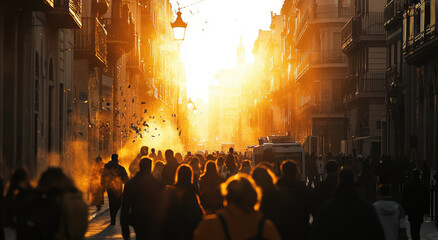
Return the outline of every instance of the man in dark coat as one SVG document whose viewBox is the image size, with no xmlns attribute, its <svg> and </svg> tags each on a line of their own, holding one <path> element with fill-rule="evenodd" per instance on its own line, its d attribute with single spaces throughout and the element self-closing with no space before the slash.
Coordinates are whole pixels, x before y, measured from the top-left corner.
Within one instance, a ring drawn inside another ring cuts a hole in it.
<svg viewBox="0 0 438 240">
<path fill-rule="evenodd" d="M 411 236 L 412 240 L 420 240 L 420 231 L 425 211 L 427 209 L 428 197 L 428 191 L 426 187 L 422 184 L 420 179 L 421 173 L 419 169 L 413 169 L 411 174 L 412 178 L 412 182 L 408 184 L 405 188 L 403 196 L 403 206 L 406 211 L 410 225 Z"/>
<path fill-rule="evenodd" d="M 111 219 L 111 225 L 115 225 L 117 212 L 120 209 L 123 186 L 129 179 L 125 168 L 118 164 L 118 154 L 112 154 L 111 158 L 112 160 L 105 165 L 102 175 L 101 181 L 102 185 L 107 191 L 109 203 Z"/>
<path fill-rule="evenodd" d="M 163 191 L 166 187 L 161 181 L 154 178 L 151 173 L 152 164 L 152 160 L 148 158 L 142 158 L 139 164 L 139 172 L 130 180 L 125 185 L 122 201 L 121 215 L 120 219 L 122 228 L 122 234 L 125 240 L 130 238 L 129 225 L 133 226 L 136 234 L 136 239 L 159 239 L 160 220 L 164 217 L 159 215 L 164 213 L 163 204 Z"/>
<path fill-rule="evenodd" d="M 376 213 L 372 205 L 361 199 L 355 189 L 354 176 L 352 169 L 344 169 L 340 172 L 339 181 L 339 186 L 336 188 L 334 196 L 323 204 L 319 210 L 314 222 L 313 239 L 326 239 L 349 240 L 366 240 L 370 239 L 377 240 L 384 240 L 385 238 L 384 233 Z"/>
</svg>

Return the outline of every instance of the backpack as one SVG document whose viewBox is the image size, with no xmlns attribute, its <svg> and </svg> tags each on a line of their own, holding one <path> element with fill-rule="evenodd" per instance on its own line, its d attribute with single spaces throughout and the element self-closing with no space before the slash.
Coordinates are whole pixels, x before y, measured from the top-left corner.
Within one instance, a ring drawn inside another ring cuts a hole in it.
<svg viewBox="0 0 438 240">
<path fill-rule="evenodd" d="M 18 213 L 17 222 L 17 240 L 26 239 L 33 239 L 37 240 L 41 239 L 48 240 L 53 239 L 58 230 L 61 218 L 61 208 L 53 193 L 38 191 L 33 191 L 25 197 Z"/>
<path fill-rule="evenodd" d="M 263 237 L 263 231 L 266 219 L 263 217 L 262 217 L 259 223 L 257 228 L 257 232 L 256 236 L 250 238 L 247 240 L 265 240 L 267 239 Z M 225 219 L 222 215 L 218 214 L 217 215 L 223 228 L 226 238 L 226 240 L 231 240 L 231 238 Z"/>
</svg>

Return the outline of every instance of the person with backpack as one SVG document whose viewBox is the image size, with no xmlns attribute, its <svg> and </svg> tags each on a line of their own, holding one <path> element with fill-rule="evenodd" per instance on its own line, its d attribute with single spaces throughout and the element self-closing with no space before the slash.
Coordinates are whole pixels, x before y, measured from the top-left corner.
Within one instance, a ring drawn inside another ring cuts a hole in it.
<svg viewBox="0 0 438 240">
<path fill-rule="evenodd" d="M 123 186 L 129 179 L 126 171 L 124 167 L 118 164 L 118 154 L 112 154 L 111 158 L 112 160 L 105 165 L 104 168 L 101 179 L 102 186 L 106 189 L 108 197 L 111 219 L 111 225 L 115 225 L 116 221 L 116 217 L 117 213 L 121 206 L 121 199 L 123 190 Z"/>
<path fill-rule="evenodd" d="M 219 210 L 214 214 L 205 216 L 195 231 L 194 236 L 195 240 L 207 239 L 212 240 L 235 240 L 246 239 L 257 240 L 265 239 L 274 240 L 281 239 L 277 230 L 272 221 L 264 218 L 263 214 L 258 211 L 258 207 L 260 204 L 261 192 L 250 177 L 244 174 L 238 174 L 229 178 L 226 182 L 222 184 L 222 194 L 225 200 L 224 202 L 225 208 Z"/>
</svg>

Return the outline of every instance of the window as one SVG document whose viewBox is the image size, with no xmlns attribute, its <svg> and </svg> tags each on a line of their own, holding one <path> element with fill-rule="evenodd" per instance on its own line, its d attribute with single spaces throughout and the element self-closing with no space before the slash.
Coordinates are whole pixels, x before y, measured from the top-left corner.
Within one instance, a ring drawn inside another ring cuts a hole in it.
<svg viewBox="0 0 438 240">
<path fill-rule="evenodd" d="M 381 121 L 376 121 L 376 129 L 379 130 L 381 129 Z"/>
</svg>

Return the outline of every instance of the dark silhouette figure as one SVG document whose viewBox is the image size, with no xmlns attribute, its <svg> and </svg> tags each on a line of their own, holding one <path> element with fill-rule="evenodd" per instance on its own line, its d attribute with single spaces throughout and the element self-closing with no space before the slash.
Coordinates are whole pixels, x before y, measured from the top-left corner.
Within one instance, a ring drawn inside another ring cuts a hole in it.
<svg viewBox="0 0 438 240">
<path fill-rule="evenodd" d="M 222 186 L 222 192 L 223 196 L 226 200 L 226 208 L 216 211 L 216 214 L 208 215 L 205 218 L 199 225 L 194 234 L 194 240 L 200 240 L 207 239 L 211 240 L 236 239 L 270 239 L 274 240 L 281 239 L 272 221 L 264 218 L 263 214 L 257 211 L 256 208 L 260 203 L 261 194 L 260 193 L 252 180 L 244 174 L 238 174 L 228 179 Z"/>
<path fill-rule="evenodd" d="M 68 239 L 77 240 L 84 239 L 87 228 L 88 220 L 88 206 L 84 201 L 81 193 L 75 186 L 74 182 L 59 168 L 48 168 L 42 175 L 38 183 L 36 190 L 28 194 L 25 198 L 19 212 L 18 217 L 17 240 L 38 239 L 44 240 L 57 239 Z"/>
<path fill-rule="evenodd" d="M 172 240 L 176 239 L 187 240 L 192 239 L 194 231 L 201 220 L 202 220 L 203 214 L 202 208 L 200 207 L 199 200 L 195 187 L 193 185 L 193 173 L 191 168 L 188 164 L 183 164 L 178 167 L 175 187 L 169 188 L 169 204 L 165 220 L 162 238 Z"/>
<path fill-rule="evenodd" d="M 220 184 L 226 180 L 218 174 L 217 167 L 215 162 L 210 160 L 206 165 L 206 170 L 204 174 L 200 178 L 200 197 L 201 203 L 206 213 L 213 213 L 217 210 L 223 208 L 223 201 L 222 196 L 220 190 Z"/>
<path fill-rule="evenodd" d="M 136 157 L 131 163 L 129 167 L 130 176 L 133 177 L 134 177 L 139 170 L 139 163 L 142 158 L 148 156 L 148 147 L 146 146 L 142 146 L 139 153 Z"/>
<path fill-rule="evenodd" d="M 226 159 L 225 161 L 225 165 L 227 169 L 226 174 L 226 178 L 228 178 L 237 174 L 238 172 L 238 168 L 233 155 L 232 154 L 228 154 Z"/>
<path fill-rule="evenodd" d="M 133 226 L 136 234 L 136 239 L 159 239 L 160 227 L 160 223 L 162 219 L 163 207 L 163 192 L 166 186 L 159 180 L 154 178 L 151 173 L 152 164 L 152 160 L 148 158 L 144 158 L 140 161 L 139 168 L 139 172 L 130 180 L 125 184 L 122 201 L 121 214 L 120 218 L 122 230 L 123 239 L 130 239 L 130 234 L 129 225 Z"/>
<path fill-rule="evenodd" d="M 23 200 L 26 196 L 32 189 L 27 172 L 23 169 L 18 169 L 12 174 L 10 184 L 4 202 L 5 209 L 6 225 L 13 228 L 17 228 L 17 216 L 18 212 L 21 207 Z"/>
<path fill-rule="evenodd" d="M 289 217 L 288 222 L 290 223 L 289 230 L 292 235 L 293 239 L 302 239 L 304 240 L 309 238 L 310 230 L 309 221 L 311 206 L 311 195 L 304 182 L 300 181 L 300 176 L 299 169 L 296 163 L 291 160 L 287 160 L 282 163 L 281 168 L 281 175 L 276 184 L 279 190 L 288 195 L 288 205 Z"/>
<path fill-rule="evenodd" d="M 335 191 L 334 197 L 325 202 L 321 207 L 314 221 L 313 239 L 326 239 L 349 240 L 366 240 L 370 239 L 377 240 L 381 240 L 385 239 L 384 233 L 374 209 L 372 205 L 361 199 L 355 189 L 353 170 L 347 169 L 343 169 L 340 173 L 339 180 L 339 184 Z"/>
<path fill-rule="evenodd" d="M 174 183 L 175 177 L 175 173 L 179 165 L 177 161 L 174 157 L 174 154 L 172 150 L 168 149 L 165 153 L 166 159 L 166 165 L 164 166 L 162 175 L 164 183 L 167 185 L 173 185 Z"/>
<path fill-rule="evenodd" d="M 114 153 L 111 157 L 112 160 L 105 165 L 102 175 L 102 185 L 107 191 L 109 203 L 111 219 L 111 225 L 115 225 L 116 221 L 116 217 L 117 213 L 121 206 L 121 200 L 123 188 L 123 184 L 127 182 L 129 178 L 124 167 L 118 164 L 118 155 Z"/>
<path fill-rule="evenodd" d="M 262 196 L 260 208 L 260 212 L 268 219 L 269 219 L 273 222 L 282 238 L 283 239 L 290 239 L 293 237 L 290 233 L 289 227 L 292 223 L 288 221 L 288 195 L 277 190 L 274 184 L 276 182 L 276 178 L 273 172 L 267 167 L 263 165 L 260 165 L 252 170 L 252 177 L 257 185 L 262 189 Z"/>
<path fill-rule="evenodd" d="M 405 213 L 403 209 L 397 202 L 393 200 L 390 194 L 390 185 L 383 184 L 379 186 L 380 197 L 373 204 L 380 221 L 382 227 L 384 231 L 386 240 L 407 240 L 406 226 L 405 222 L 406 218 Z"/>
<path fill-rule="evenodd" d="M 193 184 L 197 190 L 198 193 L 199 191 L 199 178 L 201 173 L 200 168 L 200 161 L 198 156 L 195 156 L 190 160 L 189 165 L 191 166 L 193 173 Z"/>
<path fill-rule="evenodd" d="M 376 197 L 376 179 L 371 170 L 371 168 L 369 164 L 365 162 L 363 165 L 362 170 L 359 176 L 358 175 L 357 187 L 359 195 L 364 199 L 369 202 L 375 201 Z M 387 173 L 385 176 L 388 175 Z"/>
<path fill-rule="evenodd" d="M 156 156 L 157 156 L 155 152 L 155 149 L 153 148 L 152 147 L 151 152 L 148 157 L 152 160 L 155 161 Z"/>
<path fill-rule="evenodd" d="M 403 196 L 403 206 L 406 211 L 410 225 L 411 236 L 412 240 L 420 240 L 420 232 L 421 226 L 423 222 L 424 213 L 427 206 L 428 199 L 427 198 L 428 193 L 426 187 L 422 185 L 420 177 L 422 173 L 417 169 L 413 169 L 411 173 L 412 180 L 405 188 Z"/>
<path fill-rule="evenodd" d="M 326 163 L 325 168 L 325 169 L 327 173 L 327 177 L 321 182 L 315 186 L 315 192 L 314 190 L 315 199 L 315 203 L 314 208 L 313 215 L 316 215 L 316 213 L 319 207 L 333 195 L 335 188 L 338 182 L 339 167 L 336 161 L 331 160 Z"/>
<path fill-rule="evenodd" d="M 104 189 L 101 183 L 101 177 L 103 172 L 104 166 L 104 162 L 103 164 L 102 159 L 99 155 L 99 157 L 97 157 L 91 169 L 90 179 L 89 184 L 89 189 L 91 196 L 91 205 L 97 206 L 96 207 L 98 212 L 99 210 L 100 212 L 101 207 L 104 203 Z"/>
</svg>

